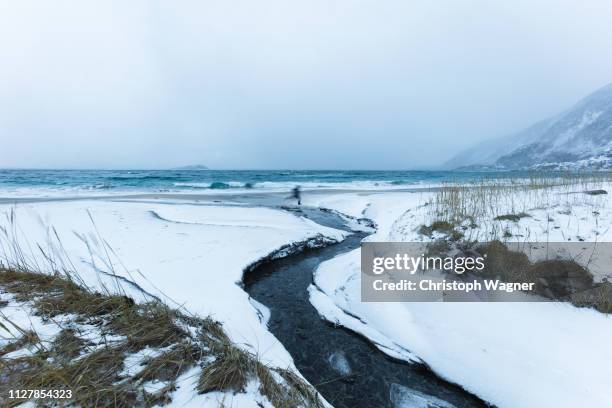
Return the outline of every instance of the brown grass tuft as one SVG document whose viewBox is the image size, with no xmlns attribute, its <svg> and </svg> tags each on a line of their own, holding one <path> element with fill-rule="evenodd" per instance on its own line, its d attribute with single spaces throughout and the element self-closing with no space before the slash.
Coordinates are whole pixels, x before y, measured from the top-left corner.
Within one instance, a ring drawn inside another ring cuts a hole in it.
<svg viewBox="0 0 612 408">
<path fill-rule="evenodd" d="M 214 361 L 206 366 L 202 371 L 197 388 L 199 393 L 205 393 L 215 391 L 225 391 L 240 392 L 244 390 L 248 381 L 252 376 L 253 370 L 252 366 L 253 362 L 251 357 L 247 352 L 228 345 L 221 350 L 217 351 Z"/>
<path fill-rule="evenodd" d="M 203 366 L 196 391 L 202 393 L 213 391 L 242 392 L 250 380 L 259 380 L 261 393 L 276 407 L 320 407 L 317 392 L 298 376 L 288 371 L 271 368 L 259 362 L 255 355 L 239 348 L 232 343 L 219 322 L 212 319 L 186 315 L 156 300 L 140 304 L 126 296 L 95 292 L 74 282 L 66 275 L 47 275 L 23 271 L 0 269 L 0 288 L 12 294 L 15 300 L 52 323 L 58 315 L 66 326 L 45 346 L 35 333 L 19 329 L 20 336 L 0 349 L 0 356 L 36 344 L 34 350 L 15 358 L 0 359 L 0 406 L 16 406 L 24 400 L 3 400 L 9 389 L 58 389 L 71 390 L 73 396 L 68 403 L 79 406 L 107 407 L 145 407 L 168 404 L 176 387 L 176 379 L 191 367 Z M 125 358 L 145 348 L 164 349 L 158 355 L 139 362 L 142 367 L 136 374 L 124 374 Z M 81 337 L 79 330 L 73 328 L 84 322 L 100 329 L 101 335 L 113 335 L 115 340 L 97 345 Z M 142 385 L 150 381 L 160 381 L 167 384 L 155 393 L 146 392 Z M 37 400 L 37 406 L 52 406 L 52 400 Z"/>
<path fill-rule="evenodd" d="M 521 212 L 517 214 L 507 214 L 499 215 L 494 218 L 494 220 L 501 221 L 505 220 L 508 221 L 517 222 L 521 220 L 519 219 L 531 217 L 532 216 L 524 212 Z"/>
</svg>

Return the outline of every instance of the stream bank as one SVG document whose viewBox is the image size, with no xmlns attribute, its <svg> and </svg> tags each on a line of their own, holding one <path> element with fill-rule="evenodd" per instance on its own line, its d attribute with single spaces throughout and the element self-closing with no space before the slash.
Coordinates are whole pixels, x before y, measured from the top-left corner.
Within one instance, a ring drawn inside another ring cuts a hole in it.
<svg viewBox="0 0 612 408">
<path fill-rule="evenodd" d="M 250 296 L 270 309 L 271 315 L 268 325 L 269 329 L 290 353 L 299 371 L 336 408 L 408 407 L 425 408 L 449 408 L 488 407 L 486 403 L 456 385 L 443 380 L 423 364 L 412 364 L 390 358 L 361 336 L 344 328 L 335 326 L 321 318 L 309 301 L 308 287 L 312 282 L 313 273 L 320 263 L 359 247 L 362 239 L 369 234 L 355 231 L 342 242 L 321 248 L 312 249 L 260 264 L 244 275 L 244 287 Z M 347 230 L 344 219 L 337 214 L 317 209 L 303 208 L 298 215 L 305 216 L 322 225 L 334 228 Z"/>
</svg>

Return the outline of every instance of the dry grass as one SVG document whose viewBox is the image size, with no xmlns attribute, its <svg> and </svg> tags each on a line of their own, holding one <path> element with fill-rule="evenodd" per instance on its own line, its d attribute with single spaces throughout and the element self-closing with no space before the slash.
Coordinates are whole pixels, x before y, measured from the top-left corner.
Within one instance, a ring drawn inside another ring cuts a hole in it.
<svg viewBox="0 0 612 408">
<path fill-rule="evenodd" d="M 48 242 L 44 246 L 31 244 L 20 231 L 14 211 L 9 211 L 5 225 L 0 225 L 0 291 L 11 294 L 12 302 L 38 316 L 44 323 L 57 326 L 57 333 L 50 338 L 41 339 L 36 333 L 21 329 L 0 313 L 0 328 L 16 336 L 0 349 L 0 406 L 20 405 L 24 400 L 5 400 L 9 389 L 71 389 L 73 397 L 66 404 L 90 407 L 144 407 L 169 404 L 177 387 L 177 379 L 192 369 L 200 370 L 198 386 L 189 392 L 242 392 L 250 381 L 258 383 L 261 394 L 277 407 L 320 407 L 321 403 L 316 390 L 292 371 L 266 366 L 255 355 L 236 346 L 225 333 L 221 324 L 209 317 L 204 318 L 170 307 L 115 271 L 115 265 L 123 265 L 110 246 L 100 235 L 92 216 L 91 221 L 97 235 L 93 238 L 80 236 L 89 251 L 92 265 L 102 264 L 105 271 L 95 268 L 101 278 L 99 291 L 89 288 L 74 267 L 56 231 L 48 227 Z M 125 284 L 140 292 L 146 301 L 136 302 L 126 295 Z M 36 406 L 58 406 L 55 400 L 35 400 Z M 157 392 L 146 392 L 146 385 L 155 382 Z M 0 309 L 7 306 L 8 302 L 0 301 Z M 124 270 L 123 276 L 131 276 L 129 270 Z"/>
<path fill-rule="evenodd" d="M 203 393 L 213 391 L 225 391 L 238 392 L 244 390 L 250 380 L 255 378 L 259 379 L 259 392 L 267 398 L 273 406 L 287 408 L 302 406 L 311 407 L 323 407 L 315 390 L 294 373 L 288 370 L 268 367 L 260 362 L 255 355 L 243 350 L 232 348 L 224 350 L 217 350 L 215 354 L 215 360 L 203 369 L 198 384 L 198 391 Z"/>
<path fill-rule="evenodd" d="M 569 302 L 580 307 L 590 307 L 604 313 L 612 313 L 612 283 L 606 282 L 594 283 L 593 276 L 585 267 L 570 259 L 554 259 L 531 262 L 525 253 L 510 250 L 501 241 L 491 241 L 493 242 L 476 246 L 476 250 L 481 254 L 486 256 L 485 269 L 478 274 L 484 277 L 499 279 L 506 282 L 512 282 L 535 283 L 534 292 L 545 298 Z"/>
<path fill-rule="evenodd" d="M 200 393 L 205 393 L 213 391 L 228 391 L 239 392 L 243 391 L 246 386 L 249 379 L 253 374 L 253 370 L 254 360 L 250 358 L 249 354 L 242 350 L 231 347 L 215 351 L 215 360 L 204 368 L 200 377 L 197 388 Z"/>
<path fill-rule="evenodd" d="M 64 328 L 60 332 L 53 341 L 50 349 L 52 353 L 52 358 L 64 362 L 68 362 L 78 357 L 84 350 L 88 343 L 88 342 L 78 336 L 72 328 Z"/>
<path fill-rule="evenodd" d="M 422 235 L 426 235 L 431 236 L 433 232 L 449 233 L 453 231 L 455 225 L 450 222 L 441 220 L 434 221 L 430 226 L 422 225 L 419 230 Z"/>
<path fill-rule="evenodd" d="M 591 206 L 596 213 L 602 202 L 601 194 L 592 195 L 592 191 L 602 191 L 604 185 L 612 181 L 612 172 L 576 173 L 543 173 L 539 172 L 520 178 L 504 178 L 480 179 L 474 182 L 450 183 L 443 185 L 428 204 L 428 217 L 430 221 L 445 221 L 456 226 L 465 226 L 473 229 L 476 225 L 480 226 L 479 236 L 467 237 L 473 240 L 479 239 L 490 240 L 500 238 L 505 231 L 498 221 L 518 221 L 534 209 L 550 209 L 562 205 L 562 211 L 571 211 L 573 206 L 582 205 Z"/>
<path fill-rule="evenodd" d="M 20 336 L 13 340 L 7 343 L 4 347 L 0 348 L 0 357 L 13 352 L 22 348 L 32 345 L 39 344 L 40 340 L 38 336 L 35 332 L 31 331 L 23 331 Z"/>
<path fill-rule="evenodd" d="M 501 241 L 493 241 L 489 243 L 477 246 L 476 249 L 481 255 L 486 256 L 485 268 L 481 273 L 482 276 L 489 278 L 497 278 L 507 282 L 512 282 L 535 283 L 537 279 L 529 272 L 531 264 L 527 255 L 521 252 L 511 251 Z"/>
<path fill-rule="evenodd" d="M 494 218 L 494 220 L 501 221 L 511 221 L 516 222 L 520 221 L 520 219 L 524 218 L 531 217 L 530 215 L 524 212 L 521 212 L 517 214 L 507 214 L 499 215 Z"/>
<path fill-rule="evenodd" d="M 456 225 L 450 222 L 443 220 L 437 220 L 433 222 L 429 226 L 423 225 L 419 228 L 418 232 L 422 235 L 432 237 L 433 233 L 437 232 L 448 237 L 450 240 L 457 241 L 463 237 L 463 232 L 457 230 Z"/>
<path fill-rule="evenodd" d="M 269 367 L 259 361 L 256 356 L 234 345 L 224 332 L 221 324 L 211 319 L 189 316 L 155 300 L 139 304 L 127 296 L 98 293 L 60 274 L 48 275 L 0 268 L 0 289 L 11 294 L 14 300 L 48 322 L 61 321 L 63 326 L 54 338 L 41 341 L 35 333 L 24 331 L 0 350 L 0 354 L 5 356 L 0 362 L 0 405 L 15 406 L 24 400 L 2 400 L 10 389 L 59 389 L 72 390 L 73 398 L 69 401 L 77 406 L 98 407 L 146 407 L 170 402 L 179 377 L 194 367 L 202 367 L 196 392 L 203 393 L 213 391 L 242 392 L 250 381 L 259 381 L 261 393 L 276 407 L 321 406 L 316 391 L 299 377 L 291 372 Z M 126 374 L 125 360 L 131 355 L 146 348 L 160 351 L 156 355 L 142 359 L 136 373 Z M 82 336 L 78 328 L 83 323 L 98 328 L 102 337 L 113 336 L 114 340 L 95 344 Z M 144 385 L 149 382 L 162 382 L 163 386 L 155 393 L 146 392 Z M 38 406 L 54 405 L 52 400 L 36 400 Z M 29 350 L 11 357 L 11 353 L 24 349 Z"/>
<path fill-rule="evenodd" d="M 601 282 L 586 290 L 572 294 L 572 303 L 578 306 L 593 307 L 603 313 L 612 313 L 612 283 L 608 282 Z"/>
<path fill-rule="evenodd" d="M 156 380 L 167 381 L 173 381 L 190 368 L 201 359 L 203 352 L 201 348 L 196 346 L 190 341 L 185 340 L 174 345 L 168 350 L 163 352 L 157 356 L 146 359 L 143 363 L 145 368 L 135 375 L 134 379 L 140 382 L 144 382 Z"/>
<path fill-rule="evenodd" d="M 509 251 L 501 241 L 515 237 L 525 242 L 538 240 L 543 234 L 547 243 L 550 228 L 560 229 L 559 220 L 555 223 L 558 214 L 572 216 L 571 237 L 565 235 L 563 229 L 554 236 L 561 236 L 563 241 L 569 240 L 584 241 L 577 233 L 583 230 L 590 231 L 595 226 L 595 238 L 600 224 L 599 217 L 605 205 L 607 192 L 603 188 L 612 181 L 612 172 L 575 173 L 536 173 L 520 178 L 483 179 L 470 183 L 454 183 L 443 186 L 426 205 L 425 220 L 432 224 L 421 226 L 419 233 L 430 236 L 436 231 L 445 234 L 445 239 L 456 248 L 469 248 L 479 247 L 479 251 L 488 255 L 487 270 L 483 271 L 483 276 L 498 278 L 507 282 L 535 283 L 536 292 L 544 297 L 571 302 L 576 305 L 590 307 L 608 313 L 612 302 L 612 284 L 605 282 L 595 285 L 592 275 L 587 269 L 570 259 L 564 260 L 557 259 L 531 263 L 525 254 Z M 522 219 L 533 217 L 533 221 L 519 224 Z M 452 238 L 461 233 L 460 240 Z M 541 221 L 541 228 L 533 226 Z"/>
</svg>

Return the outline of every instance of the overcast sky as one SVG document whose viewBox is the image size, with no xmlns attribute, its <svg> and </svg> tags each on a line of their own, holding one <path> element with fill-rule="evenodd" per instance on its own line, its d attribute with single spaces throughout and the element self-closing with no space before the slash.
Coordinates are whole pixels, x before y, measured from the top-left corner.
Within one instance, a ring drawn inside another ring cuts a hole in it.
<svg viewBox="0 0 612 408">
<path fill-rule="evenodd" d="M 0 1 L 0 167 L 87 168 L 161 168 L 189 164 L 205 164 L 213 168 L 402 169 L 433 166 L 446 160 L 454 153 L 484 139 L 502 136 L 567 108 L 583 96 L 612 81 L 612 2 L 606 0 L 486 1 L 334 0 L 107 1 L 19 1 Z"/>
</svg>

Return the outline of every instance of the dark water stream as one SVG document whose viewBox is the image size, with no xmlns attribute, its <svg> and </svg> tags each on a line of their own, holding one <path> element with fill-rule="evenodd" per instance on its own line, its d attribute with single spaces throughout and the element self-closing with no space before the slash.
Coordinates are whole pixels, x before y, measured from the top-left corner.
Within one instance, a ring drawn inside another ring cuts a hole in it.
<svg viewBox="0 0 612 408">
<path fill-rule="evenodd" d="M 314 385 L 327 400 L 337 408 L 352 408 L 407 407 L 416 408 L 487 407 L 484 402 L 455 385 L 442 380 L 424 365 L 405 363 L 388 357 L 359 335 L 340 327 L 335 327 L 321 318 L 310 303 L 307 288 L 312 282 L 313 272 L 320 263 L 359 247 L 366 233 L 354 233 L 341 243 L 318 249 L 311 250 L 268 262 L 259 266 L 245 276 L 245 288 L 252 297 L 269 308 L 271 312 L 269 328 L 291 354 L 297 367 L 309 382 Z M 323 225 L 346 230 L 341 218 L 335 214 L 306 208 L 302 214 Z"/>
</svg>

